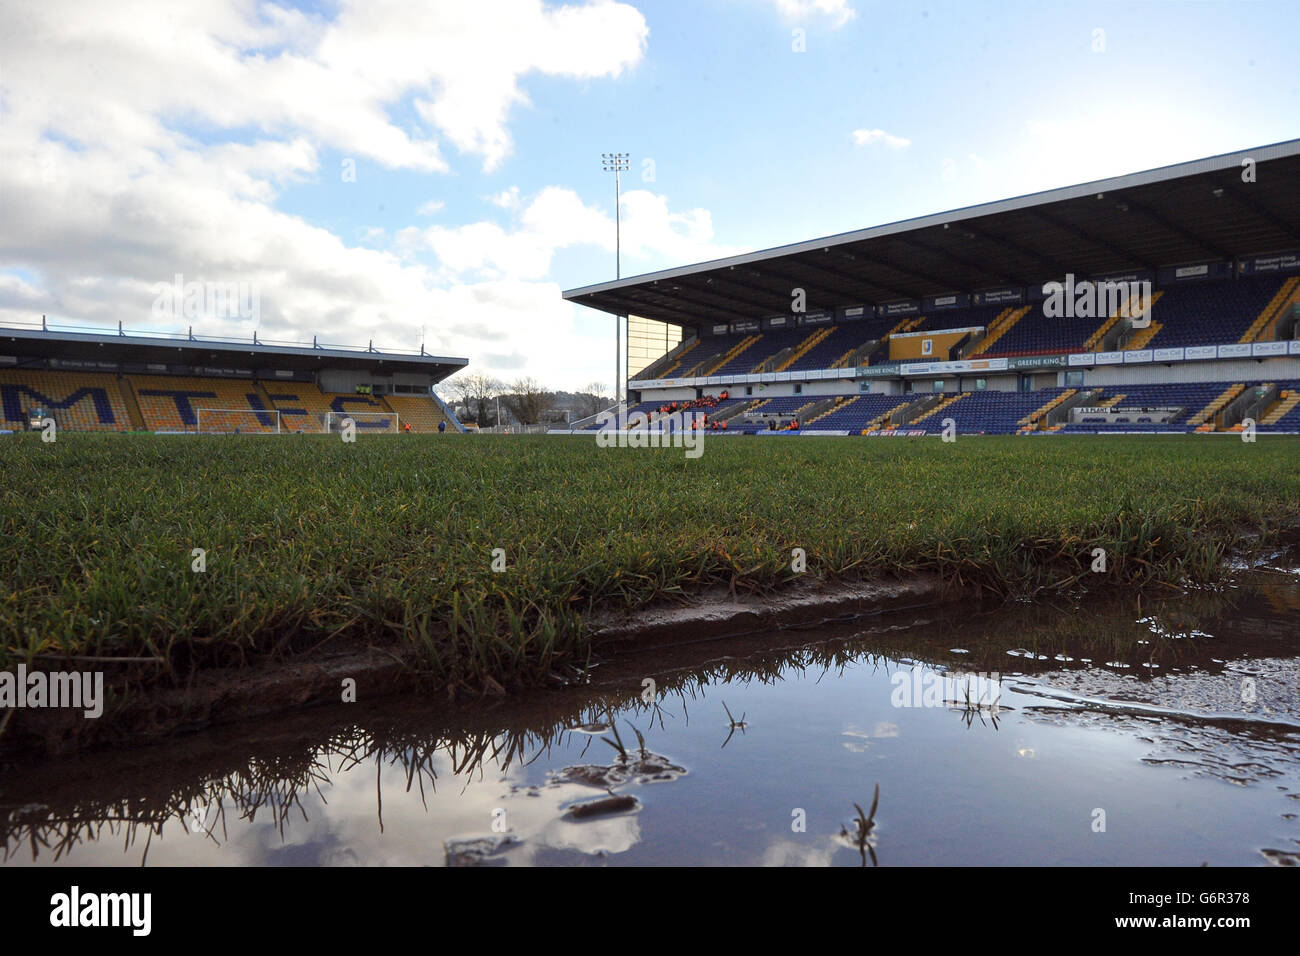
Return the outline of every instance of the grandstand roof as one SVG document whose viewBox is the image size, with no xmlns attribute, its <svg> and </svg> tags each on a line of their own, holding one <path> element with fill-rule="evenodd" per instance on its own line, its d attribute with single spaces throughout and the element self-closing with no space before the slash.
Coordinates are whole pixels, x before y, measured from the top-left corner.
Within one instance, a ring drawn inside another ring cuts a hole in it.
<svg viewBox="0 0 1300 956">
<path fill-rule="evenodd" d="M 22 357 L 85 360 L 89 359 L 119 363 L 165 363 L 170 365 L 207 366 L 230 365 L 303 371 L 314 371 L 327 368 L 388 373 L 398 372 L 428 375 L 436 383 L 469 364 L 467 359 L 417 352 L 391 351 L 309 343 L 281 343 L 214 337 L 167 336 L 143 332 L 117 332 L 101 329 L 73 331 L 41 327 L 0 327 L 0 353 Z"/>
<path fill-rule="evenodd" d="M 1271 253 L 1300 247 L 1300 139 L 955 210 L 736 256 L 568 290 L 563 298 L 606 312 L 635 315 L 691 328 L 789 313 L 793 288 L 805 288 L 809 311 L 848 305 L 875 304 L 1008 286 L 1029 286 L 1072 274 L 1096 276 Z M 1243 182 L 1242 161 L 1255 160 L 1255 182 Z"/>
</svg>

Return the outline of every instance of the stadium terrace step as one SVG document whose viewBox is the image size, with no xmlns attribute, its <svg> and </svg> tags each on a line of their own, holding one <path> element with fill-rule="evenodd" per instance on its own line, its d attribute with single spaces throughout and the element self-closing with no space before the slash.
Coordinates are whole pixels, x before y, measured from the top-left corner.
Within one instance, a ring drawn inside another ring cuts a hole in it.
<svg viewBox="0 0 1300 956">
<path fill-rule="evenodd" d="M 130 381 L 126 376 L 119 376 L 117 382 L 132 428 L 138 430 L 145 430 L 145 423 L 134 390 Z"/>
<path fill-rule="evenodd" d="M 1006 321 L 1015 309 L 1005 308 L 999 312 L 992 318 L 987 321 L 982 331 L 974 334 L 962 344 L 954 356 L 960 359 L 968 358 L 978 353 L 983 347 L 990 334 Z"/>
<path fill-rule="evenodd" d="M 978 342 L 971 355 L 986 355 L 989 349 L 1025 316 L 1032 310 L 1031 304 L 1014 309 L 1009 309 L 1000 314 L 989 327 L 984 338 Z"/>
<path fill-rule="evenodd" d="M 1259 424 L 1266 425 L 1276 425 L 1300 405 L 1300 389 L 1284 390 L 1280 393 L 1280 400 L 1273 404 L 1261 419 Z"/>
<path fill-rule="evenodd" d="M 1048 413 L 1077 394 L 1077 390 L 1071 388 L 1046 402 L 1032 413 L 1019 420 L 1018 424 L 1026 427 L 1027 430 L 1035 430 L 1042 419 L 1046 417 Z"/>
<path fill-rule="evenodd" d="M 935 406 L 908 423 L 911 425 L 916 425 L 933 417 L 951 406 L 960 400 L 968 397 L 972 393 L 958 393 L 958 394 L 947 396 Z"/>
<path fill-rule="evenodd" d="M 1154 319 L 1154 307 L 1164 294 L 1162 290 L 1154 292 L 1148 300 L 1140 300 L 1131 307 L 1127 303 L 1118 310 L 1115 315 L 1087 344 L 1086 351 L 1134 350 L 1144 348 L 1163 326 Z M 1132 321 L 1144 312 L 1149 320 L 1145 327 L 1135 328 Z"/>
<path fill-rule="evenodd" d="M 778 372 L 786 370 L 792 365 L 831 335 L 836 330 L 837 326 L 825 326 L 818 329 L 796 348 L 790 356 L 778 364 L 771 370 Z"/>
<path fill-rule="evenodd" d="M 655 373 L 655 377 L 662 378 L 669 377 L 680 367 L 685 356 L 693 350 L 701 343 L 698 338 L 689 343 L 677 353 L 675 361 L 671 362 L 666 368 L 659 372 Z"/>
<path fill-rule="evenodd" d="M 884 346 L 884 339 L 873 339 L 844 353 L 832 364 L 830 368 L 854 368 L 860 366 L 868 365 L 872 356 Z"/>
<path fill-rule="evenodd" d="M 1145 328 L 1137 330 L 1136 334 L 1123 346 L 1123 350 L 1134 351 L 1146 348 L 1149 343 L 1164 327 L 1161 323 L 1152 320 L 1151 324 Z"/>
<path fill-rule="evenodd" d="M 1216 415 L 1224 406 L 1237 397 L 1244 391 L 1246 386 L 1242 383 L 1236 383 L 1226 389 L 1199 412 L 1190 418 L 1188 424 L 1199 426 L 1207 424 L 1209 419 Z"/>
<path fill-rule="evenodd" d="M 737 356 L 755 344 L 763 336 L 759 335 L 748 335 L 724 351 L 727 339 L 723 339 L 719 346 L 719 350 L 703 358 L 681 377 L 703 377 L 714 374 L 723 366 L 730 362 Z"/>
<path fill-rule="evenodd" d="M 891 422 L 895 416 L 912 403 L 908 401 L 902 401 L 885 410 L 884 412 L 867 422 L 863 429 L 863 433 L 874 430 L 878 430 L 887 427 L 887 423 Z"/>
<path fill-rule="evenodd" d="M 680 363 L 681 356 L 697 345 L 699 341 L 698 337 L 684 338 L 665 353 L 654 360 L 641 371 L 637 377 L 643 379 L 654 379 L 664 377 L 667 371 Z"/>
<path fill-rule="evenodd" d="M 729 421 L 737 416 L 750 413 L 767 404 L 767 400 L 759 399 L 738 402 L 718 413 L 710 414 L 709 418 L 710 422 L 720 422 Z"/>
<path fill-rule="evenodd" d="M 858 400 L 858 396 L 842 396 L 832 401 L 829 408 L 813 411 L 807 420 L 800 418 L 801 427 L 808 427 L 836 412 L 845 410 Z"/>
<path fill-rule="evenodd" d="M 746 352 L 765 337 L 761 334 L 756 334 L 745 339 L 735 347 L 724 355 L 722 362 L 715 366 L 704 374 L 714 374 L 725 365 L 733 360 L 738 356 Z"/>
<path fill-rule="evenodd" d="M 1115 311 L 1113 315 L 1109 316 L 1103 323 L 1083 344 L 1082 351 L 1086 352 L 1097 351 L 1103 347 L 1103 343 L 1107 335 L 1125 316 L 1124 309 L 1120 308 Z"/>
<path fill-rule="evenodd" d="M 1279 395 L 1278 385 L 1274 382 L 1265 382 L 1253 385 L 1247 385 L 1239 396 L 1226 404 L 1216 417 L 1215 424 L 1219 430 L 1241 431 L 1244 423 L 1247 418 L 1261 420 L 1266 410 L 1275 403 Z"/>
<path fill-rule="evenodd" d="M 1240 339 L 1239 343 L 1249 343 L 1268 340 L 1267 334 L 1274 322 L 1283 315 L 1286 307 L 1300 299 L 1300 277 L 1291 277 L 1281 284 L 1275 295 L 1261 311 L 1258 316 Z"/>
</svg>

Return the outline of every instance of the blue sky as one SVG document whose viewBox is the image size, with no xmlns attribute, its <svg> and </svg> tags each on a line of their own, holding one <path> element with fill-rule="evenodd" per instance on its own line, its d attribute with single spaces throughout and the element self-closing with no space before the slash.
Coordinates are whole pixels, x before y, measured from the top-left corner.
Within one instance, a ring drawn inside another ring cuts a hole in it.
<svg viewBox="0 0 1300 956">
<path fill-rule="evenodd" d="M 469 356 L 473 367 L 508 381 L 523 374 L 566 389 L 608 378 L 611 319 L 561 301 L 560 290 L 613 278 L 613 182 L 598 161 L 605 150 L 629 152 L 623 210 L 624 276 L 1296 137 L 1300 104 L 1294 47 L 1300 15 L 1294 3 L 958 3 L 871 5 L 853 0 L 718 0 L 556 4 L 535 0 L 418 4 L 395 0 L 290 7 L 235 0 L 193 11 L 147 3 L 11 3 L 0 36 L 0 322 L 39 320 L 207 331 L 384 344 Z M 257 316 L 158 314 L 154 288 L 179 273 L 198 283 L 248 281 L 260 291 Z"/>
</svg>

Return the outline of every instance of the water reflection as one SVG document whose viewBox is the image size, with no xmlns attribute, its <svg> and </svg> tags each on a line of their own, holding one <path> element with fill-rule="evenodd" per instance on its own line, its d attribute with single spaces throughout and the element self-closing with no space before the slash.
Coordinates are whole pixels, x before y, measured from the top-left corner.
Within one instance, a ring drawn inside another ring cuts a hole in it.
<svg viewBox="0 0 1300 956">
<path fill-rule="evenodd" d="M 193 735 L 164 746 L 6 763 L 0 776 L 0 840 L 7 865 L 112 864 L 476 865 L 654 863 L 834 864 L 1300 862 L 1300 722 L 1295 627 L 1300 618 L 1300 588 L 1294 576 L 1257 571 L 1229 590 L 1182 593 L 1160 601 L 1132 598 L 921 610 L 804 630 L 626 653 L 593 669 L 589 685 L 540 693 L 524 701 L 446 706 L 423 698 L 334 708 L 263 724 Z M 1093 832 L 1089 813 L 1106 807 L 1112 834 Z M 660 695 L 649 704 L 641 698 L 644 678 L 653 677 Z"/>
</svg>

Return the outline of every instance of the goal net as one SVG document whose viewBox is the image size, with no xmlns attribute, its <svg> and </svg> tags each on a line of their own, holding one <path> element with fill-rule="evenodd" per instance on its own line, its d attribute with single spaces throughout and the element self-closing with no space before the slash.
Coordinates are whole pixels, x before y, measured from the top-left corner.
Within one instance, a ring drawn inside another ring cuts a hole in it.
<svg viewBox="0 0 1300 956">
<path fill-rule="evenodd" d="M 354 422 L 356 435 L 375 434 L 397 434 L 400 430 L 399 414 L 392 412 L 331 412 L 326 413 L 325 426 L 326 433 L 337 433 L 342 431 L 347 420 Z"/>
<path fill-rule="evenodd" d="M 196 412 L 197 424 L 196 429 L 199 434 L 281 434 L 281 414 L 275 410 L 234 409 L 216 408 L 197 408 Z"/>
</svg>

